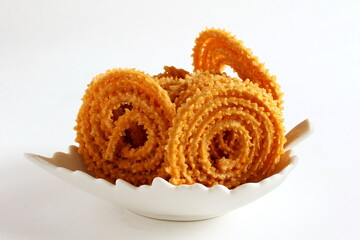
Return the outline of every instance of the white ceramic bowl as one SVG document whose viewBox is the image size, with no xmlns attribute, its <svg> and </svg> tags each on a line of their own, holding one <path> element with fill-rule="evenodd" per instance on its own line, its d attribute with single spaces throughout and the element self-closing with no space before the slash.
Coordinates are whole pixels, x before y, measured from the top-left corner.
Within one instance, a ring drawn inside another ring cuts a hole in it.
<svg viewBox="0 0 360 240">
<path fill-rule="evenodd" d="M 117 180 L 115 185 L 105 180 L 101 179 L 95 178 L 88 173 L 82 160 L 82 156 L 77 152 L 77 147 L 71 145 L 68 153 L 57 152 L 50 158 L 45 157 L 33 154 L 25 154 L 32 162 L 65 181 L 87 192 L 128 209 L 136 213 L 147 217 L 165 220 L 182 221 L 190 221 L 207 219 L 222 215 L 230 211 L 243 206 L 259 198 L 277 187 L 286 177 L 295 166 L 297 162 L 297 157 L 292 155 L 290 150 L 282 156 L 282 167 L 280 164 L 275 174 L 257 183 L 248 183 L 231 190 L 221 185 L 217 185 L 209 188 L 201 184 L 185 185 L 176 186 L 171 184 L 162 178 L 155 178 L 151 186 L 147 185 L 136 187 L 122 180 Z"/>
<path fill-rule="evenodd" d="M 284 147 L 286 151 L 282 156 L 273 175 L 257 183 L 248 183 L 231 190 L 221 185 L 217 185 L 209 188 L 201 184 L 185 185 L 175 186 L 161 178 L 155 178 L 150 186 L 144 185 L 136 187 L 122 180 L 118 179 L 115 185 L 105 180 L 96 178 L 91 175 L 84 164 L 81 156 L 77 151 L 76 146 L 70 146 L 69 153 L 56 153 L 50 158 L 45 157 L 34 154 L 25 154 L 32 162 L 67 182 L 94 195 L 126 208 L 136 213 L 147 217 L 165 220 L 182 221 L 191 221 L 207 219 L 222 215 L 230 211 L 243 206 L 257 199 L 266 194 L 281 184 L 297 163 L 297 157 L 293 155 L 290 149 L 307 137 L 312 131 L 309 120 L 305 120 L 289 131 L 286 136 L 287 141 Z"/>
</svg>

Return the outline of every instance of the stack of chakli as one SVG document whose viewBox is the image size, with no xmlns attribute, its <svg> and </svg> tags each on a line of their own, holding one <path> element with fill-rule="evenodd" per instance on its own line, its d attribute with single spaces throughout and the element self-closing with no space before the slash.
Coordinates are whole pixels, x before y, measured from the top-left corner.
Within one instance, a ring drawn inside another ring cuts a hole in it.
<svg viewBox="0 0 360 240">
<path fill-rule="evenodd" d="M 191 73 L 183 69 L 165 66 L 163 73 L 153 76 L 134 69 L 113 69 L 95 77 L 87 88 L 77 119 L 77 135 L 76 140 L 79 144 L 79 149 L 89 170 L 97 177 L 102 178 L 114 183 L 118 179 L 122 179 L 136 186 L 151 184 L 154 177 L 162 177 L 174 185 L 200 183 L 209 187 L 220 184 L 232 189 L 244 183 L 257 182 L 273 174 L 282 154 L 285 141 L 282 113 L 282 94 L 275 78 L 241 42 L 224 30 L 208 29 L 199 34 L 193 49 L 193 61 L 194 71 Z M 238 77 L 231 77 L 222 72 L 227 65 L 237 73 Z"/>
</svg>

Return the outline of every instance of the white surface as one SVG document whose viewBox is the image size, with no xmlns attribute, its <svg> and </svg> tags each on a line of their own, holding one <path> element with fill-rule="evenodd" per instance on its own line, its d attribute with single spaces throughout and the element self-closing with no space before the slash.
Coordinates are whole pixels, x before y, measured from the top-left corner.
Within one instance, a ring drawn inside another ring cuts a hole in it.
<svg viewBox="0 0 360 240">
<path fill-rule="evenodd" d="M 360 3 L 356 1 L 306 1 L 295 4 L 288 1 L 254 1 L 250 3 L 234 1 L 98 1 L 13 1 L 1 0 L 0 6 L 0 239 L 203 239 L 360 239 L 359 149 L 360 57 Z M 288 130 L 306 117 L 313 121 L 315 131 L 312 136 L 295 149 L 300 161 L 295 169 L 281 186 L 258 201 L 222 217 L 207 221 L 186 223 L 157 221 L 141 217 L 80 191 L 45 172 L 24 159 L 23 152 L 33 152 L 47 156 L 56 151 L 66 151 L 68 145 L 74 144 L 75 133 L 72 129 L 86 84 L 97 74 L 114 67 L 134 67 L 152 74 L 160 72 L 163 65 L 173 65 L 191 70 L 191 51 L 195 37 L 206 26 L 225 28 L 233 33 L 263 61 L 273 74 L 277 75 L 285 95 L 285 117 Z"/>
</svg>

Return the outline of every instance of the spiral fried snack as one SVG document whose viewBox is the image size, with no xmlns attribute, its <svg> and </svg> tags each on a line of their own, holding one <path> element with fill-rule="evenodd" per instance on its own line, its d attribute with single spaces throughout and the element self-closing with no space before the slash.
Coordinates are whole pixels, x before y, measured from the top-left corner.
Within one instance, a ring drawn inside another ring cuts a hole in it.
<svg viewBox="0 0 360 240">
<path fill-rule="evenodd" d="M 155 80 L 157 80 L 162 88 L 166 90 L 172 102 L 174 102 L 177 97 L 179 96 L 182 91 L 186 89 L 189 83 L 185 79 L 186 76 L 190 73 L 183 69 L 179 69 L 175 67 L 171 66 L 164 66 L 164 73 L 161 73 L 157 75 L 153 76 Z"/>
<path fill-rule="evenodd" d="M 209 187 L 217 184 L 221 184 L 231 189 L 248 182 L 257 182 L 273 174 L 282 154 L 285 141 L 282 113 L 282 94 L 274 76 L 270 76 L 268 72 L 242 43 L 222 30 L 209 29 L 201 33 L 196 40 L 193 57 L 195 71 L 190 73 L 183 69 L 165 66 L 164 72 L 152 77 L 142 72 L 131 69 L 114 69 L 95 77 L 86 90 L 77 119 L 77 135 L 76 140 L 79 144 L 79 149 L 89 170 L 97 177 L 106 179 L 113 183 L 118 179 L 122 179 L 136 186 L 150 184 L 155 177 L 162 177 L 175 185 L 201 183 Z M 221 72 L 225 65 L 231 66 L 238 74 L 239 78 L 232 78 Z"/>
<path fill-rule="evenodd" d="M 112 182 L 120 178 L 136 186 L 144 184 L 150 184 L 155 177 L 167 178 L 167 174 L 164 170 L 164 148 L 167 143 L 168 135 L 168 129 L 171 125 L 171 120 L 175 115 L 175 109 L 166 92 L 155 80 L 148 75 L 132 69 L 114 69 L 95 77 L 89 85 L 83 98 L 83 104 L 80 109 L 77 119 L 77 136 L 76 140 L 79 144 L 79 152 L 83 155 L 84 160 L 90 171 L 97 177 L 104 178 Z"/>
<path fill-rule="evenodd" d="M 257 85 L 247 80 L 243 81 L 223 75 L 214 75 L 207 73 L 197 73 L 189 77 L 193 84 L 187 90 L 183 91 L 177 99 L 178 110 L 172 126 L 169 130 L 169 138 L 165 158 L 169 166 L 165 169 L 171 177 L 170 182 L 176 185 L 185 184 L 201 183 L 207 186 L 212 186 L 216 184 L 221 184 L 233 188 L 247 182 L 259 181 L 271 174 L 283 152 L 283 145 L 285 141 L 282 115 L 271 95 Z"/>
<path fill-rule="evenodd" d="M 253 56 L 252 51 L 244 46 L 242 42 L 238 40 L 225 31 L 217 29 L 207 29 L 199 34 L 199 36 L 195 41 L 195 46 L 193 49 L 193 59 L 194 71 L 209 71 L 216 74 L 220 74 L 225 66 L 231 66 L 240 78 L 244 80 L 248 79 L 253 82 L 258 84 L 261 88 L 265 89 L 267 93 L 271 94 L 274 100 L 278 101 L 277 105 L 281 107 L 282 101 L 282 94 L 279 86 L 276 81 L 276 77 L 270 75 L 268 70 L 264 68 L 264 64 L 260 63 L 259 62 L 257 57 Z"/>
</svg>

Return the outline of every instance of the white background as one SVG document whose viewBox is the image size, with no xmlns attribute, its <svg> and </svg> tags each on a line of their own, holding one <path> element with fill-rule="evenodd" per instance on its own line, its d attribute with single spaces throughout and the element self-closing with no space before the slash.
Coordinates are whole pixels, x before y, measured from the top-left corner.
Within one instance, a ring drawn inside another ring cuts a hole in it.
<svg viewBox="0 0 360 240">
<path fill-rule="evenodd" d="M 0 0 L 0 239 L 263 239 L 360 239 L 359 151 L 360 57 L 360 5 L 359 1 L 187 1 L 35 1 L 20 1 Z M 285 94 L 285 123 L 288 130 L 306 117 L 311 120 L 315 128 L 314 134 L 295 149 L 300 159 L 299 164 L 281 186 L 256 202 L 216 219 L 206 221 L 185 223 L 158 221 L 140 217 L 68 185 L 34 165 L 23 157 L 24 151 L 48 156 L 57 151 L 67 151 L 68 145 L 75 144 L 73 127 L 85 88 L 94 76 L 114 67 L 133 67 L 154 75 L 161 72 L 163 65 L 172 65 L 192 71 L 190 56 L 196 35 L 208 26 L 226 29 L 243 41 L 277 77 Z"/>
</svg>

